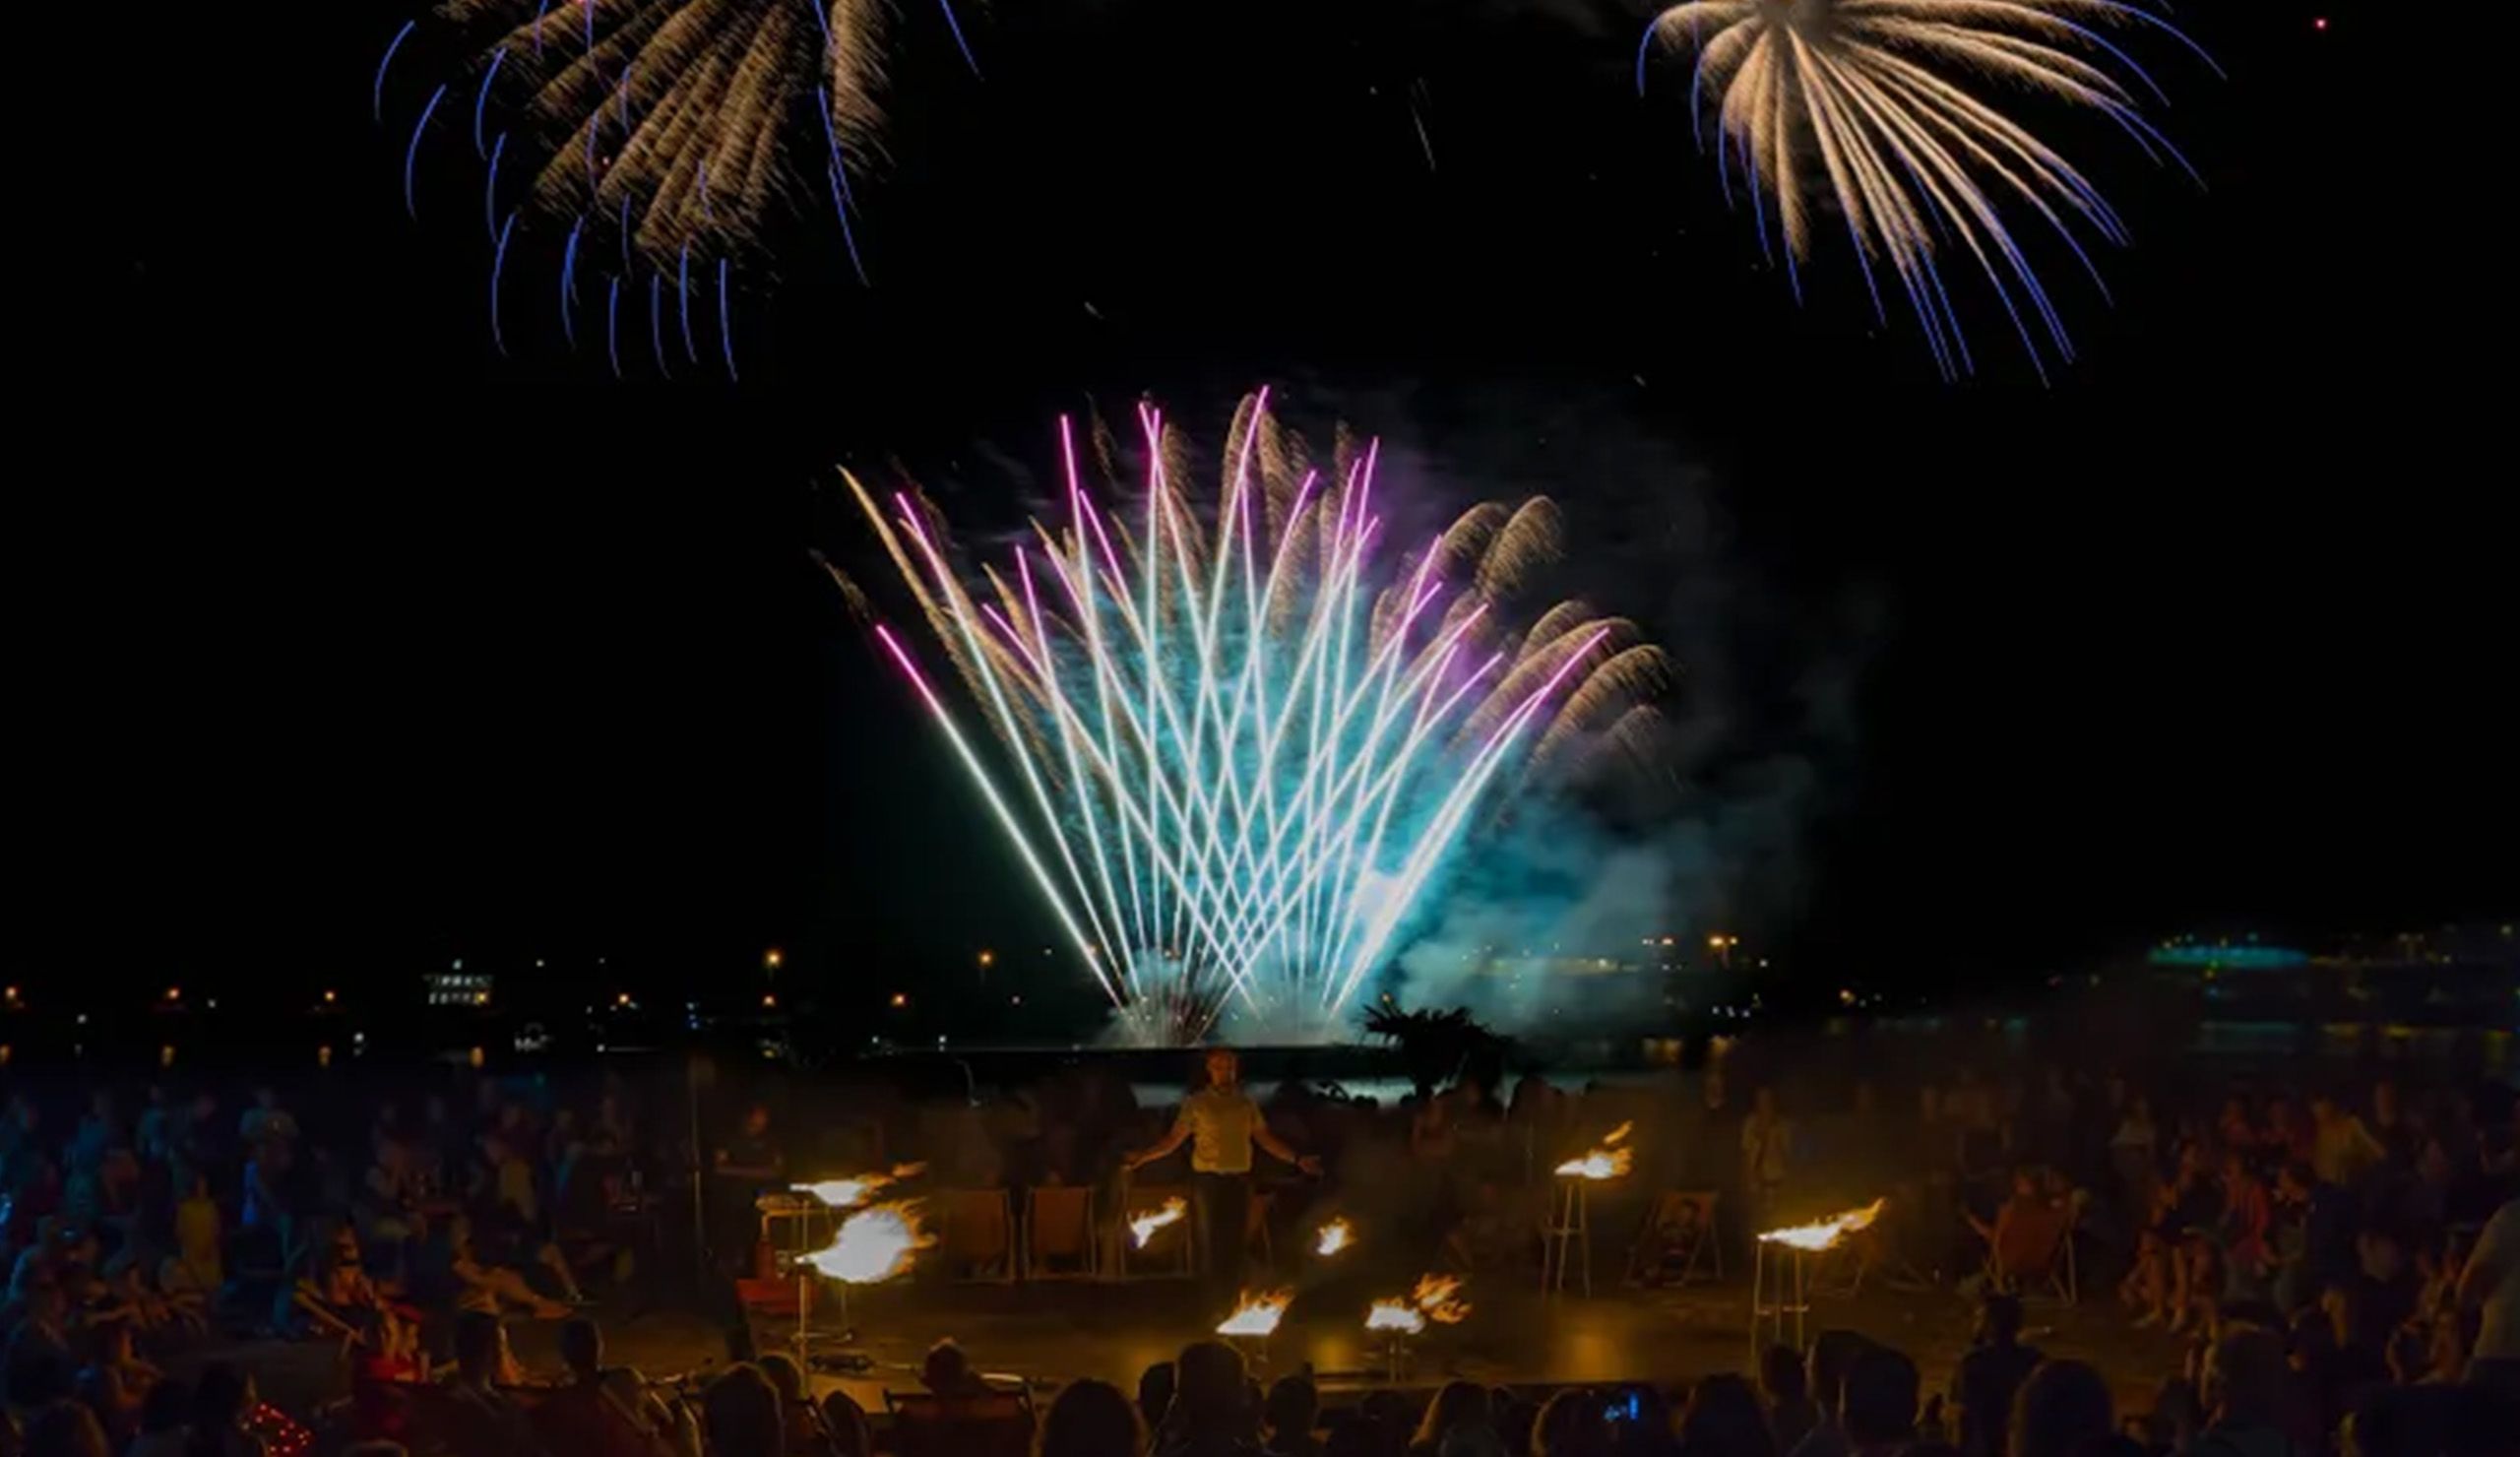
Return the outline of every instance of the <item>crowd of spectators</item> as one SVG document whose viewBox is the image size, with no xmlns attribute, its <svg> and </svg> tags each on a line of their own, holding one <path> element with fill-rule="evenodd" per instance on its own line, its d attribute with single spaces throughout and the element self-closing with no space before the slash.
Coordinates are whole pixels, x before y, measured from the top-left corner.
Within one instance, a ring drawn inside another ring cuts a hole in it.
<svg viewBox="0 0 2520 1457">
<path fill-rule="evenodd" d="M 1625 1121 L 1638 1125 L 1638 1189 L 1705 1190 L 1705 1236 L 1739 1253 L 1765 1225 L 1886 1194 L 1885 1214 L 1854 1249 L 1874 1277 L 1980 1305 L 1980 1339 L 1932 1390 L 1907 1354 L 1844 1330 L 1766 1355 L 1757 1371 L 1545 1395 L 1452 1382 L 1426 1399 L 1381 1390 L 1329 1406 L 1306 1374 L 1256 1384 L 1231 1346 L 1196 1342 L 1126 1394 L 1098 1380 L 1069 1380 L 1039 1412 L 1018 1403 L 1027 1442 L 1060 1457 L 2304 1457 L 2514 1451 L 2520 1433 L 2520 1228 L 2508 1089 L 2365 1081 L 2357 1090 L 2258 1081 L 2171 1089 L 2057 1067 L 1985 1081 L 1961 1068 L 1889 1097 L 1863 1081 L 1827 1092 L 1751 1075 L 1743 1058 L 1679 1083 L 1583 1089 L 1475 1075 L 1389 1108 L 1290 1079 L 1259 1100 L 1249 1137 L 1284 1155 L 1269 1216 L 1290 1224 L 1325 1207 L 1413 1230 L 1453 1268 L 1487 1272 L 1533 1260 L 1554 1162 Z M 229 1104 L 220 1089 L 95 1090 L 67 1127 L 21 1095 L 0 1115 L 0 1254 L 8 1259 L 1 1453 L 287 1456 L 379 1443 L 487 1457 L 569 1457 L 590 1447 L 644 1457 L 841 1457 L 871 1450 L 867 1418 L 843 1396 L 820 1402 L 785 1357 L 735 1364 L 699 1389 L 607 1366 L 589 1304 L 651 1300 L 658 1189 L 696 1175 L 722 1270 L 753 1259 L 756 1194 L 787 1179 L 920 1157 L 955 1187 L 1125 1181 L 1187 1137 L 1116 1073 L 1085 1061 L 1032 1087 L 892 1106 L 851 1123 L 820 1120 L 816 1148 L 789 1150 L 768 1107 L 736 1102 L 713 1137 L 645 1129 L 633 1090 L 609 1082 L 574 1102 L 481 1077 L 362 1109 L 331 1100 L 307 1122 L 271 1087 Z M 2023 1299 L 2075 1296 L 2180 1338 L 2185 1356 L 2140 1412 L 2123 1412 L 2091 1365 L 2048 1358 L 2024 1337 Z M 332 1344 L 345 1377 L 320 1401 L 264 1402 L 239 1343 L 263 1337 Z M 1005 1404 L 947 1344 L 923 1373 L 946 1431 L 966 1405 L 1004 1425 Z M 560 1322 L 562 1368 L 527 1380 L 507 1345 L 513 1322 Z M 1649 1284 L 1667 1270 L 1648 1247 L 1630 1273 Z"/>
</svg>

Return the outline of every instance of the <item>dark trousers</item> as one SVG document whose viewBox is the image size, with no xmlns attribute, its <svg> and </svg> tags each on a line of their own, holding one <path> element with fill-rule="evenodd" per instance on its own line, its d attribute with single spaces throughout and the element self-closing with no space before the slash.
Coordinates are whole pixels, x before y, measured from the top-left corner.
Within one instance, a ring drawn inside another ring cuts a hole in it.
<svg viewBox="0 0 2520 1457">
<path fill-rule="evenodd" d="M 1248 1173 L 1192 1172 L 1192 1192 L 1200 1241 L 1201 1265 L 1208 1289 L 1229 1299 L 1239 1293 L 1244 1272 L 1244 1258 L 1247 1242 L 1251 1180 Z"/>
</svg>

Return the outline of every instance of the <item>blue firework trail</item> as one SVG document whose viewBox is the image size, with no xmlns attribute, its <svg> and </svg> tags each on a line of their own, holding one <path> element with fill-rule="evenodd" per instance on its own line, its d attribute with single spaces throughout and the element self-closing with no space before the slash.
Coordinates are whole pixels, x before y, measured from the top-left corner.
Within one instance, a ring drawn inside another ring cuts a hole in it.
<svg viewBox="0 0 2520 1457">
<path fill-rule="evenodd" d="M 931 503 L 902 491 L 883 498 L 843 475 L 969 696 L 957 707 L 892 624 L 876 631 L 970 779 L 985 823 L 1002 835 L 1129 1034 L 1147 1041 L 1198 1042 L 1228 1012 L 1251 1021 L 1237 1033 L 1300 1041 L 1341 1034 L 1346 1015 L 1482 815 L 1578 735 L 1644 714 L 1669 665 L 1628 624 L 1562 603 L 1516 631 L 1504 619 L 1522 574 L 1554 538 L 1554 511 L 1544 501 L 1476 507 L 1418 553 L 1386 563 L 1374 494 L 1375 447 L 1318 474 L 1267 414 L 1265 395 L 1245 402 L 1225 454 L 1225 490 L 1213 517 L 1193 508 L 1158 412 L 1139 409 L 1147 475 L 1139 503 L 1105 510 L 1080 479 L 1071 425 L 1059 427 L 1067 499 L 1004 561 L 984 569 L 959 559 Z"/>
</svg>

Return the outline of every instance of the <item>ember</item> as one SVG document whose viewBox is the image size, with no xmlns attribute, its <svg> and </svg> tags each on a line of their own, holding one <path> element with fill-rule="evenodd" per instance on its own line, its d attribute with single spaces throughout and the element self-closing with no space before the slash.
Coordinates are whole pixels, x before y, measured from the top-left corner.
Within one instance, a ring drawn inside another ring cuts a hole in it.
<svg viewBox="0 0 2520 1457">
<path fill-rule="evenodd" d="M 1354 1241 L 1353 1228 L 1348 1220 L 1340 1219 L 1327 1223 L 1319 1229 L 1316 1246 L 1316 1253 L 1323 1256 L 1335 1255 L 1350 1247 Z"/>
</svg>

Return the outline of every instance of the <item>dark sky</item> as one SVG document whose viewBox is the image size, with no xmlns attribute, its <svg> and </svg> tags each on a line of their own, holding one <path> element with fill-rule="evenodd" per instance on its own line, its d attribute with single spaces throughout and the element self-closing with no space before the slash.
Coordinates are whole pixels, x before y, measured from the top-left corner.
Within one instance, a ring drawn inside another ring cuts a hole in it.
<svg viewBox="0 0 2520 1457">
<path fill-rule="evenodd" d="M 1632 608 L 1689 659 L 1718 750 L 1684 768 L 1720 796 L 1780 759 L 1814 771 L 1795 853 L 1752 874 L 1771 936 L 1805 960 L 2014 971 L 2197 924 L 2384 928 L 2511 907 L 2511 496 L 2483 438 L 2502 406 L 2473 244 L 2482 170 L 2461 154 L 2463 100 L 2415 94 L 2435 37 L 2380 33 L 2351 3 L 2182 6 L 2230 80 L 2150 46 L 2206 192 L 2071 123 L 2058 132 L 2132 220 L 2138 247 L 2102 258 L 2117 303 L 2051 270 L 2084 354 L 2044 389 L 1973 303 L 1981 378 L 1942 385 L 1906 318 L 1876 334 L 1844 253 L 1823 245 L 1798 309 L 1688 142 L 1671 67 L 1642 103 L 1625 80 L 1641 7 L 1474 0 L 1312 0 L 1261 6 L 1006 0 L 971 23 L 987 80 L 963 72 L 928 5 L 899 20 L 889 161 L 863 185 L 871 293 L 849 282 L 824 220 L 791 225 L 737 298 L 744 383 L 615 381 L 520 303 L 506 361 L 489 349 L 478 175 L 451 132 L 421 172 L 422 222 L 401 213 L 401 128 L 369 125 L 369 80 L 402 9 L 346 2 L 285 34 L 237 32 L 234 7 L 186 7 L 94 92 L 40 167 L 70 205 L 22 290 L 59 337 L 68 420 L 28 410 L 9 554 L 16 613 L 16 955 L 40 978 L 403 965 L 457 948 L 676 968 L 728 964 L 783 941 L 834 976 L 1027 934 L 1037 916 L 806 550 L 858 551 L 827 471 L 903 460 L 976 517 L 1006 526 L 1052 448 L 1051 413 L 1149 391 L 1213 429 L 1240 388 L 1273 381 L 1321 421 L 1344 412 L 1414 450 L 1454 493 L 1545 489 L 1566 503 L 1595 597 Z M 1430 171 L 1408 110 L 1414 84 L 1436 160 Z M 390 94 L 407 126 L 417 74 Z"/>
</svg>

